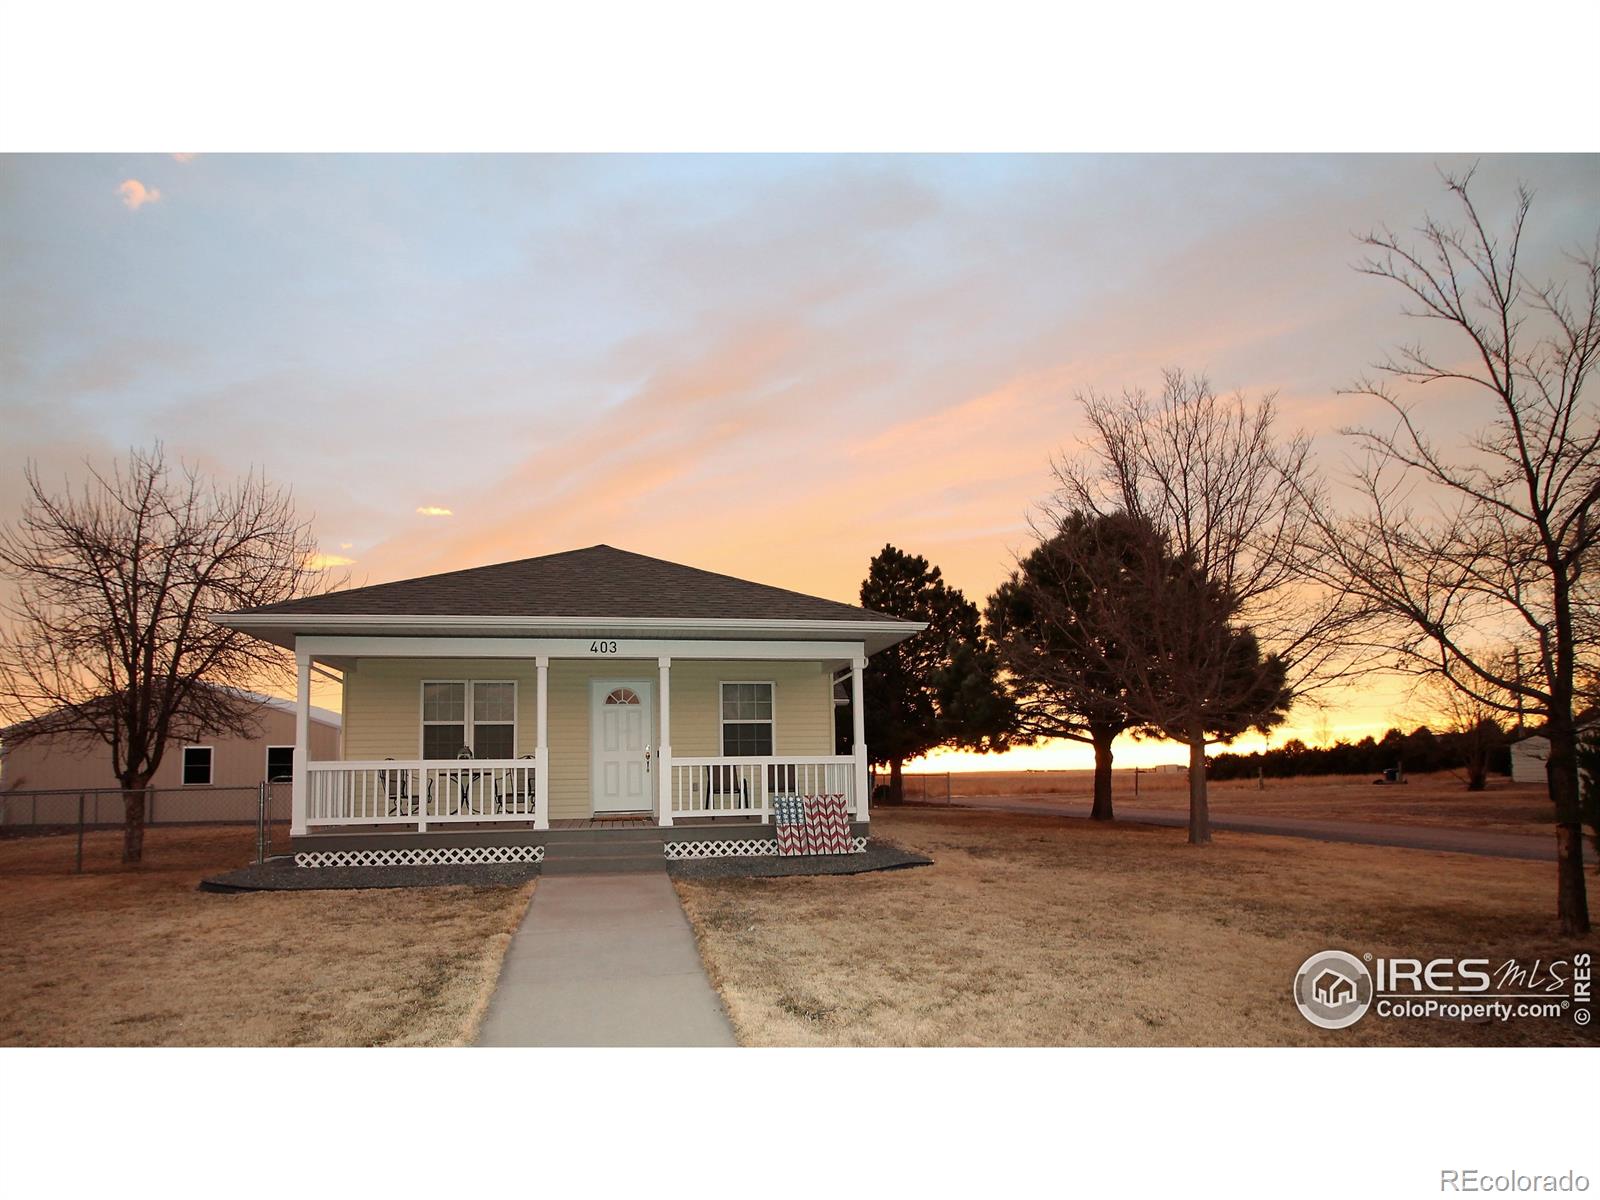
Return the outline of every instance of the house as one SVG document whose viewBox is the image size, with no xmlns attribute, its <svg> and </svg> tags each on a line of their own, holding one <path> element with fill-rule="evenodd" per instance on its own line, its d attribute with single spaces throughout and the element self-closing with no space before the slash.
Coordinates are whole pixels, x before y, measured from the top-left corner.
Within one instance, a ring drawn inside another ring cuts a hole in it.
<svg viewBox="0 0 1600 1200">
<path fill-rule="evenodd" d="M 543 860 L 545 847 L 575 830 L 614 829 L 661 841 L 666 858 L 766 852 L 776 847 L 771 827 L 774 796 L 844 796 L 856 845 L 864 845 L 870 816 L 860 687 L 867 657 L 925 628 L 875 611 L 600 546 L 305 598 L 211 618 L 295 652 L 298 666 L 297 745 L 310 751 L 295 758 L 291 837 L 301 865 Z M 343 678 L 343 738 L 340 756 L 320 755 L 309 741 L 309 682 L 313 665 Z M 847 754 L 835 742 L 836 681 L 847 685 L 853 731 Z"/>
<path fill-rule="evenodd" d="M 150 785 L 157 799 L 148 807 L 152 820 L 255 820 L 255 790 L 264 780 L 286 782 L 291 780 L 296 742 L 296 710 L 289 702 L 264 696 L 250 696 L 260 704 L 252 736 L 223 733 L 170 742 Z M 68 823 L 77 821 L 77 793 L 117 788 L 109 746 L 91 735 L 62 733 L 16 740 L 13 726 L 0 731 L 0 797 L 10 798 L 3 811 L 8 824 Z M 312 758 L 333 758 L 339 755 L 340 716 L 323 708 L 311 708 L 308 714 L 307 737 Z M 114 823 L 121 819 L 121 796 L 104 795 L 92 801 L 87 823 Z M 179 804 L 171 800 L 179 793 L 185 798 Z"/>
</svg>

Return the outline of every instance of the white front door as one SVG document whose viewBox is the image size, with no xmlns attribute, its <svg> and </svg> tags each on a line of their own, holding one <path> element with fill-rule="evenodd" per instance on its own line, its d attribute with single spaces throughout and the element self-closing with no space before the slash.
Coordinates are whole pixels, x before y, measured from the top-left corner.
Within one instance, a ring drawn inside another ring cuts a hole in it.
<svg viewBox="0 0 1600 1200">
<path fill-rule="evenodd" d="M 652 694 L 650 681 L 598 680 L 591 683 L 591 779 L 594 812 L 643 811 L 653 808 L 654 751 Z"/>
</svg>

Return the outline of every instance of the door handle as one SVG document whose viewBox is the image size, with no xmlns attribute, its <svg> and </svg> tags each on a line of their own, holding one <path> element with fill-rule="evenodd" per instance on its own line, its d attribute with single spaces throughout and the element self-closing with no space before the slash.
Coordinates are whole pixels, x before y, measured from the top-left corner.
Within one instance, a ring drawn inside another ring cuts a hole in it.
<svg viewBox="0 0 1600 1200">
<path fill-rule="evenodd" d="M 649 747 L 646 747 L 644 751 L 645 767 L 647 775 L 651 770 L 651 751 Z"/>
</svg>

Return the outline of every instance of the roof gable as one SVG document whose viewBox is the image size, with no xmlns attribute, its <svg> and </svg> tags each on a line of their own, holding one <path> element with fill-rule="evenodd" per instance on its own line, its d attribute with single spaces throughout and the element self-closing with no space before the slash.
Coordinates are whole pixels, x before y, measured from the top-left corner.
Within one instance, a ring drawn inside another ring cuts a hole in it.
<svg viewBox="0 0 1600 1200">
<path fill-rule="evenodd" d="M 378 616 L 407 617 L 637 618 L 715 620 L 879 621 L 899 625 L 894 617 L 844 603 L 740 579 L 602 545 L 304 598 L 231 615 Z"/>
</svg>

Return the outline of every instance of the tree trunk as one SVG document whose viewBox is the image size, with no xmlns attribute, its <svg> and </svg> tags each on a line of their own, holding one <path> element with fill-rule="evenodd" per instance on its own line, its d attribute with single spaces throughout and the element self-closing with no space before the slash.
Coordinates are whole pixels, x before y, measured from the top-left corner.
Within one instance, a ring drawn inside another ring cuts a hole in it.
<svg viewBox="0 0 1600 1200">
<path fill-rule="evenodd" d="M 1112 746 L 1116 734 L 1096 730 L 1091 732 L 1095 761 L 1093 783 L 1093 798 L 1090 816 L 1092 820 L 1109 821 L 1114 818 L 1113 809 L 1112 782 L 1113 753 Z"/>
<path fill-rule="evenodd" d="M 134 777 L 121 780 L 125 817 L 122 863 L 127 864 L 141 863 L 144 838 L 148 777 L 142 779 Z"/>
<path fill-rule="evenodd" d="M 1190 810 L 1188 829 L 1188 839 L 1191 844 L 1202 845 L 1211 843 L 1211 832 L 1209 820 L 1205 752 L 1205 738 L 1203 731 L 1191 735 L 1189 773 Z"/>
<path fill-rule="evenodd" d="M 1475 760 L 1468 765 L 1468 790 L 1475 792 L 1486 790 L 1488 769 L 1486 761 Z"/>
<path fill-rule="evenodd" d="M 1577 936 L 1589 933 L 1590 927 L 1583 864 L 1583 847 L 1577 759 L 1577 733 L 1569 714 L 1552 713 L 1546 732 L 1549 740 L 1547 767 L 1548 788 L 1555 807 L 1558 862 L 1558 915 L 1562 934 Z"/>
<path fill-rule="evenodd" d="M 897 805 L 903 803 L 903 760 L 897 757 L 890 759 L 889 803 Z"/>
</svg>

